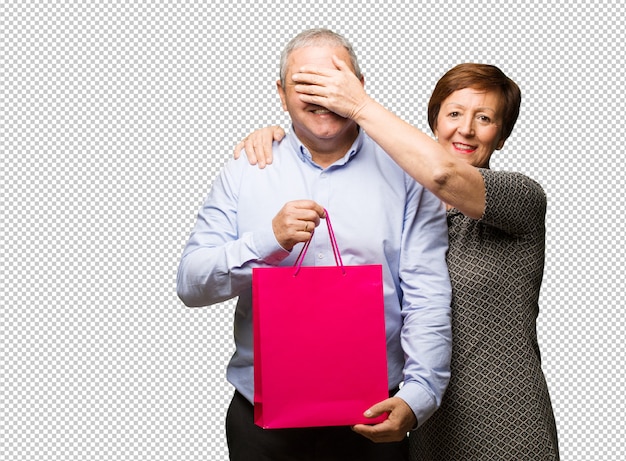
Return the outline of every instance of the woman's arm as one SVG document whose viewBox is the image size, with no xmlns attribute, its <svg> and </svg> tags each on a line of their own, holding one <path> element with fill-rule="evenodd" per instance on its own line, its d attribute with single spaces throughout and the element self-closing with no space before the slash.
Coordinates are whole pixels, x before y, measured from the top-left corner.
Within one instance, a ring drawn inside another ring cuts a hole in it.
<svg viewBox="0 0 626 461">
<path fill-rule="evenodd" d="M 322 106 L 340 115 L 355 120 L 359 126 L 393 158 L 395 162 L 417 181 L 436 195 L 447 204 L 458 209 L 467 216 L 477 219 L 481 217 L 485 208 L 485 188 L 483 179 L 478 170 L 471 165 L 456 158 L 445 150 L 432 138 L 398 117 L 366 94 L 361 83 L 347 65 L 341 60 L 334 58 L 336 69 L 323 69 L 311 67 L 303 67 L 293 75 L 293 80 L 298 83 L 295 88 L 301 95 L 300 99 L 305 102 Z"/>
<path fill-rule="evenodd" d="M 342 116 L 355 120 L 367 133 L 402 168 L 418 182 L 428 189 L 448 205 L 458 209 L 467 216 L 476 219 L 482 218 L 485 208 L 485 186 L 482 176 L 475 167 L 456 158 L 440 146 L 438 142 L 398 117 L 367 95 L 362 84 L 346 64 L 341 60 L 334 58 L 336 69 L 304 67 L 293 75 L 293 80 L 297 83 L 295 90 L 301 93 L 301 101 L 322 106 Z M 238 157 L 243 147 L 250 163 L 263 168 L 272 161 L 271 147 L 274 140 L 279 141 L 284 137 L 284 130 L 278 126 L 270 126 L 252 132 L 235 146 L 235 157 Z"/>
</svg>

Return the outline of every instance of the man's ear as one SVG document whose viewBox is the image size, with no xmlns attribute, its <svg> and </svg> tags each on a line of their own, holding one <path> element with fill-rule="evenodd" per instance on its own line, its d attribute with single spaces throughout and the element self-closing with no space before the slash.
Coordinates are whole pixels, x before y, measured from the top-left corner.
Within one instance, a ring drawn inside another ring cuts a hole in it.
<svg viewBox="0 0 626 461">
<path fill-rule="evenodd" d="M 286 98 L 285 91 L 283 87 L 280 79 L 276 80 L 276 85 L 277 91 L 281 100 L 281 103 L 284 111 L 287 111 Z"/>
</svg>

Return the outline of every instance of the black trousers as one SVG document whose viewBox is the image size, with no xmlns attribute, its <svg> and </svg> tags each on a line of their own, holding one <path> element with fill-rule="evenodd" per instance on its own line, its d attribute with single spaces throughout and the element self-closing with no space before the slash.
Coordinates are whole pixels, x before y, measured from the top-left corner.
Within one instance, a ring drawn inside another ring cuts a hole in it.
<svg viewBox="0 0 626 461">
<path fill-rule="evenodd" d="M 375 443 L 352 431 L 350 427 L 326 427 L 283 429 L 264 429 L 254 424 L 253 405 L 238 392 L 236 391 L 227 413 L 226 424 L 227 441 L 231 461 L 404 461 L 408 460 L 408 438 L 396 443 Z"/>
</svg>

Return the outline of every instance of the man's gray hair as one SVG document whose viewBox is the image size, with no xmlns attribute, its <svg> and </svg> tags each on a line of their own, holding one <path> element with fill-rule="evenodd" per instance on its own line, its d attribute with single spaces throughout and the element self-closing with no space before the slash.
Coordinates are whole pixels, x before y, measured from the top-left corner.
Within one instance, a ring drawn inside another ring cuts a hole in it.
<svg viewBox="0 0 626 461">
<path fill-rule="evenodd" d="M 351 44 L 345 37 L 328 29 L 322 28 L 305 30 L 290 40 L 282 52 L 280 62 L 280 78 L 283 89 L 285 86 L 287 67 L 287 63 L 290 53 L 296 49 L 311 46 L 320 45 L 343 46 L 348 52 L 350 57 L 351 63 L 357 77 L 361 80 L 362 76 L 357 57 Z"/>
</svg>

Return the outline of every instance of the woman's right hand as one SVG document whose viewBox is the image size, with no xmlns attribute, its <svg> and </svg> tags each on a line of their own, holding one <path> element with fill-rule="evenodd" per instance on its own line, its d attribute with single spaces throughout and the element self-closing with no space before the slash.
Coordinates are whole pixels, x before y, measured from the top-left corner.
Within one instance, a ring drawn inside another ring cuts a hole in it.
<svg viewBox="0 0 626 461">
<path fill-rule="evenodd" d="M 272 164 L 272 146 L 273 142 L 282 140 L 285 135 L 283 128 L 279 126 L 268 126 L 254 131 L 247 136 L 234 147 L 234 158 L 238 159 L 243 148 L 250 164 L 255 165 L 262 169 L 268 164 Z"/>
<path fill-rule="evenodd" d="M 360 114 L 371 100 L 364 90 L 364 78 L 357 78 L 352 67 L 336 56 L 332 56 L 333 63 L 335 68 L 322 67 L 314 65 L 303 66 L 292 75 L 292 79 L 296 84 L 294 88 L 302 102 L 323 107 L 342 117 L 349 118 L 357 122 Z"/>
</svg>

